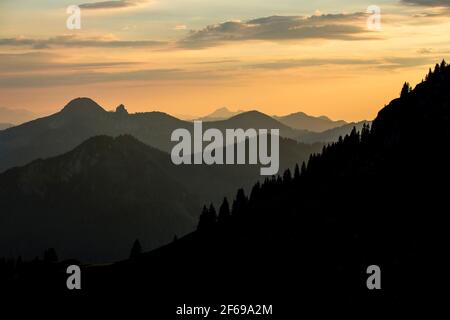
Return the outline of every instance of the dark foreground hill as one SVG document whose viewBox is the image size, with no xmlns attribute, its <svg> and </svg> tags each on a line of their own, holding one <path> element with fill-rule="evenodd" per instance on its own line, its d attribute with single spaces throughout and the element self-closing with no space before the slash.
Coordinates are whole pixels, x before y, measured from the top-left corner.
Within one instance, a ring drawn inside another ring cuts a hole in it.
<svg viewBox="0 0 450 320">
<path fill-rule="evenodd" d="M 438 289 L 446 275 L 444 249 L 448 241 L 447 222 L 447 186 L 450 176 L 450 68 L 443 63 L 412 91 L 404 88 L 402 95 L 380 111 L 370 130 L 366 126 L 360 134 L 355 131 L 338 142 L 326 148 L 321 155 L 312 156 L 304 166 L 293 175 L 286 172 L 282 178 L 270 179 L 261 185 L 255 185 L 249 197 L 239 191 L 233 203 L 230 216 L 224 205 L 217 219 L 214 210 L 205 210 L 201 217 L 198 231 L 165 247 L 143 255 L 138 259 L 100 268 L 86 268 L 86 288 L 94 292 L 109 287 L 111 276 L 119 288 L 132 288 L 137 292 L 151 285 L 153 298 L 164 301 L 165 294 L 173 293 L 173 301 L 182 301 L 193 296 L 202 301 L 257 301 L 261 303 L 279 303 L 280 314 L 288 309 L 294 312 L 310 303 L 322 306 L 364 306 L 369 309 L 384 306 L 424 304 L 437 297 Z M 367 287 L 367 268 L 374 264 L 381 268 L 382 290 L 369 291 Z"/>
<path fill-rule="evenodd" d="M 115 137 L 99 136 L 90 139 L 68 153 L 53 158 L 35 161 L 23 167 L 14 168 L 0 175 L 0 202 L 2 206 L 0 214 L 0 256 L 12 256 L 30 259 L 51 247 L 56 249 L 62 258 L 70 257 L 92 262 L 104 262 L 127 258 L 130 246 L 136 238 L 140 239 L 144 248 L 149 250 L 171 242 L 175 235 L 180 236 L 194 230 L 203 203 L 208 202 L 218 203 L 226 195 L 231 196 L 238 187 L 248 188 L 260 178 L 259 165 L 174 166 L 169 154 L 148 146 L 130 136 Z M 298 159 L 306 159 L 311 153 L 320 152 L 321 145 L 303 145 L 287 139 L 280 139 L 280 168 L 292 168 Z"/>
<path fill-rule="evenodd" d="M 161 248 L 112 265 L 83 267 L 83 291 L 93 295 L 108 292 L 146 297 L 149 304 L 148 310 L 159 310 L 173 316 L 175 307 L 184 303 L 205 304 L 273 304 L 278 315 L 299 315 L 307 308 L 315 307 L 314 312 L 335 312 L 337 307 L 365 308 L 364 313 L 387 306 L 402 307 L 424 306 L 433 299 L 437 304 L 448 271 L 445 266 L 448 238 L 447 209 L 450 151 L 450 68 L 443 63 L 412 91 L 405 87 L 400 98 L 394 100 L 378 114 L 370 130 L 366 126 L 360 134 L 355 131 L 327 148 L 319 155 L 313 156 L 299 169 L 255 185 L 248 197 L 240 190 L 228 209 L 226 204 L 217 209 L 212 208 L 203 210 L 197 231 Z M 43 270 L 60 270 L 40 277 L 35 274 L 31 279 L 46 284 L 46 289 L 66 292 L 62 265 L 51 264 Z M 381 290 L 368 290 L 366 283 L 369 276 L 366 271 L 372 264 L 381 268 Z M 17 272 L 16 288 L 28 287 L 30 272 Z"/>
</svg>

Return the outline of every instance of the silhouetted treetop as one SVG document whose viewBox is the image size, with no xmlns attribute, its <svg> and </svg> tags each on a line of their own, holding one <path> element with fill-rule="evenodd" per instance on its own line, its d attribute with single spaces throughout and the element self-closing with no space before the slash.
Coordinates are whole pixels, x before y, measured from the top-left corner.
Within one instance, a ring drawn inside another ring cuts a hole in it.
<svg viewBox="0 0 450 320">
<path fill-rule="evenodd" d="M 227 198 L 225 197 L 219 209 L 218 220 L 220 222 L 227 222 L 231 214 L 229 204 Z"/>
<path fill-rule="evenodd" d="M 138 258 L 139 258 L 142 253 L 142 247 L 140 242 L 139 239 L 136 239 L 133 244 L 130 254 L 130 259 L 134 260 Z"/>
<path fill-rule="evenodd" d="M 402 88 L 401 92 L 400 97 L 402 97 L 402 98 L 407 96 L 412 89 L 411 86 L 408 82 L 405 82 Z"/>
</svg>

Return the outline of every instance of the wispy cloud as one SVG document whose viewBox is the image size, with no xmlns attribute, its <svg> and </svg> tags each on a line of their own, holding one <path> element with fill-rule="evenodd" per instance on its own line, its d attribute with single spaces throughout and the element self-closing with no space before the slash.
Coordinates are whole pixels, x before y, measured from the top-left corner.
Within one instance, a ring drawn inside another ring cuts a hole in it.
<svg viewBox="0 0 450 320">
<path fill-rule="evenodd" d="M 38 52 L 14 53 L 0 53 L 0 71 L 5 72 L 14 73 L 31 72 L 52 70 L 53 71 L 69 71 L 89 68 L 90 69 L 100 69 L 123 66 L 131 66 L 137 64 L 137 62 L 123 62 L 119 61 L 103 62 L 68 63 L 63 61 L 67 57 L 52 53 L 36 51 Z"/>
<path fill-rule="evenodd" d="M 248 68 L 265 69 L 272 70 L 288 69 L 302 67 L 308 67 L 330 65 L 347 65 L 345 66 L 354 65 L 373 65 L 378 63 L 378 61 L 371 59 L 288 59 L 284 60 L 247 65 Z"/>
<path fill-rule="evenodd" d="M 199 48 L 219 45 L 223 43 L 250 40 L 261 40 L 278 41 L 289 40 L 322 39 L 357 40 L 370 39 L 377 39 L 372 35 L 370 35 L 366 27 L 366 13 L 353 13 L 351 14 L 329 14 L 315 15 L 306 17 L 302 16 L 270 16 L 247 21 L 229 21 L 214 25 L 208 26 L 200 30 L 191 31 L 189 35 L 179 42 L 179 46 L 191 48 Z"/>
<path fill-rule="evenodd" d="M 175 30 L 179 31 L 182 30 L 186 30 L 187 28 L 187 26 L 185 25 L 177 25 L 172 29 Z"/>
<path fill-rule="evenodd" d="M 422 6 L 441 7 L 450 7 L 450 0 L 402 0 L 400 1 L 406 4 L 417 5 Z"/>
<path fill-rule="evenodd" d="M 82 37 L 73 34 L 69 35 L 64 35 L 43 39 L 28 38 L 24 37 L 6 38 L 0 39 L 0 46 L 19 46 L 30 47 L 36 49 L 41 49 L 53 47 L 90 47 L 111 48 L 134 47 L 155 47 L 165 45 L 167 42 L 148 40 L 127 41 L 116 39 L 112 37 Z"/>
<path fill-rule="evenodd" d="M 193 71 L 181 69 L 144 69 L 140 70 L 109 72 L 86 71 L 66 73 L 44 74 L 29 74 L 7 75 L 0 78 L 0 88 L 16 88 L 39 87 L 53 87 L 60 86 L 83 85 L 97 83 L 126 82 L 150 82 L 154 81 L 159 84 L 168 81 L 172 83 L 178 81 L 211 81 L 224 78 L 224 76 L 210 71 Z"/>
<path fill-rule="evenodd" d="M 271 70 L 279 70 L 306 67 L 331 66 L 344 66 L 349 67 L 354 66 L 368 67 L 387 70 L 394 70 L 413 67 L 430 65 L 440 57 L 434 57 L 428 56 L 426 57 L 390 57 L 371 59 L 347 58 L 317 59 L 312 58 L 310 59 L 290 59 L 254 64 L 245 65 L 245 68 L 249 68 Z"/>
<path fill-rule="evenodd" d="M 102 1 L 98 2 L 86 3 L 79 5 L 79 7 L 85 10 L 89 10 L 110 9 L 117 9 L 133 7 L 143 3 L 150 2 L 146 0 L 114 0 L 112 1 Z"/>
<path fill-rule="evenodd" d="M 433 65 L 436 61 L 440 61 L 438 57 L 434 57 L 428 56 L 427 57 L 421 56 L 416 57 L 388 57 L 381 60 L 377 66 L 378 69 L 393 70 L 397 70 L 401 69 L 408 68 Z"/>
</svg>

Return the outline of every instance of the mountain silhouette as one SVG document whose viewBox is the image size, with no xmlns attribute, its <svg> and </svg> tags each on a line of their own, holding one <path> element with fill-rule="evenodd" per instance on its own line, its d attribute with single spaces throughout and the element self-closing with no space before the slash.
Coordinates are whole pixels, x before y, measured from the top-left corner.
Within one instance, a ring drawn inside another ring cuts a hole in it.
<svg viewBox="0 0 450 320">
<path fill-rule="evenodd" d="M 37 160 L 22 168 L 15 168 L 0 175 L 1 200 L 3 208 L 1 218 L 3 222 L 0 227 L 2 236 L 1 252 L 9 251 L 29 257 L 35 255 L 48 245 L 62 244 L 60 253 L 64 256 L 83 258 L 88 261 L 117 259 L 128 253 L 128 243 L 138 237 L 143 238 L 145 247 L 156 247 L 170 241 L 175 234 L 183 234 L 191 230 L 195 219 L 192 213 L 198 200 L 191 192 L 188 184 L 182 184 L 174 172 L 168 155 L 156 149 L 149 147 L 129 136 L 121 136 L 114 138 L 99 136 L 88 140 L 67 154 L 45 160 Z"/>
<path fill-rule="evenodd" d="M 283 116 L 274 116 L 275 119 L 288 126 L 295 129 L 306 130 L 313 132 L 321 132 L 346 125 L 348 123 L 342 120 L 334 121 L 325 116 L 316 117 L 310 116 L 302 112 L 298 112 Z"/>
<path fill-rule="evenodd" d="M 89 139 L 68 153 L 43 160 L 37 160 L 23 167 L 17 167 L 0 174 L 0 200 L 2 204 L 0 231 L 1 237 L 0 256 L 10 253 L 30 258 L 51 246 L 56 248 L 62 257 L 75 257 L 89 262 L 110 261 L 120 259 L 128 255 L 128 244 L 136 238 L 141 239 L 143 247 L 148 250 L 170 242 L 175 235 L 183 235 L 194 230 L 203 203 L 209 201 L 218 204 L 224 195 L 231 197 L 235 189 L 242 187 L 249 191 L 252 184 L 260 178 L 259 165 L 247 165 L 231 166 L 223 165 L 177 166 L 173 165 L 169 154 L 148 146 L 130 135 L 116 137 L 98 136 Z M 280 168 L 293 167 L 298 159 L 307 159 L 309 155 L 321 151 L 322 145 L 304 145 L 288 139 L 280 139 Z M 107 114 L 91 101 L 84 99 L 82 117 L 86 119 L 86 110 L 96 119 L 98 114 Z M 70 105 L 63 110 L 64 117 L 77 118 L 81 108 L 74 109 Z"/>
<path fill-rule="evenodd" d="M 216 128 L 223 131 L 229 128 L 253 128 L 257 130 L 262 129 L 280 129 L 280 136 L 293 139 L 306 132 L 303 130 L 299 130 L 293 129 L 283 124 L 269 116 L 265 114 L 258 111 L 249 111 L 247 112 L 241 113 L 226 120 L 205 123 L 205 128 Z"/>
<path fill-rule="evenodd" d="M 169 152 L 175 144 L 171 142 L 171 135 L 174 130 L 180 128 L 185 128 L 193 132 L 193 123 L 180 120 L 162 112 L 152 112 L 128 114 L 124 106 L 117 108 L 115 112 L 108 112 L 90 98 L 79 98 L 68 103 L 61 111 L 50 116 L 34 120 L 0 132 L 0 172 L 12 167 L 24 165 L 37 158 L 46 158 L 62 154 L 71 150 L 87 139 L 99 135 L 116 136 L 126 134 L 130 134 L 146 144 L 164 151 Z M 248 112 L 227 120 L 204 123 L 204 129 L 213 128 L 225 129 L 241 128 L 245 129 L 252 128 L 280 129 L 280 133 L 283 137 L 295 138 L 303 132 L 292 129 L 261 113 L 255 112 Z"/>
<path fill-rule="evenodd" d="M 203 117 L 196 119 L 196 120 L 208 122 L 211 121 L 216 121 L 225 120 L 244 112 L 245 111 L 239 110 L 234 112 L 225 107 L 222 107 Z"/>
<path fill-rule="evenodd" d="M 162 304 L 163 297 L 171 295 L 171 303 L 181 303 L 188 297 L 206 302 L 209 297 L 222 301 L 232 296 L 235 301 L 248 301 L 248 297 L 276 304 L 281 314 L 297 312 L 299 304 L 309 306 L 381 308 L 396 305 L 424 304 L 436 297 L 445 275 L 445 245 L 448 239 L 446 227 L 447 186 L 450 176 L 450 153 L 447 147 L 450 143 L 450 68 L 444 62 L 427 75 L 426 80 L 390 103 L 380 111 L 371 128 L 365 125 L 360 133 L 355 130 L 325 148 L 321 154 L 313 155 L 296 169 L 254 185 L 250 193 L 239 190 L 234 198 L 224 202 L 217 211 L 213 206 L 203 208 L 197 231 L 152 252 L 144 253 L 135 261 L 125 261 L 101 268 L 83 268 L 89 279 L 87 286 L 92 292 L 101 292 L 106 289 L 146 292 L 150 284 L 152 289 L 151 298 Z M 383 290 L 367 290 L 368 266 L 380 266 Z"/>
</svg>

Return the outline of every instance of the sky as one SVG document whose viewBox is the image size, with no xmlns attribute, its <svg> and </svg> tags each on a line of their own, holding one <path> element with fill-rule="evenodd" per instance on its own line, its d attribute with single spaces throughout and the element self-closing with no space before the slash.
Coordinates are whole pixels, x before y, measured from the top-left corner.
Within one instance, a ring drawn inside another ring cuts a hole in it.
<svg viewBox="0 0 450 320">
<path fill-rule="evenodd" d="M 384 105 L 399 95 L 403 82 L 408 81 L 413 85 L 421 81 L 430 66 L 450 57 L 450 0 L 379 0 L 363 1 L 307 0 L 114 0 L 110 1 L 70 0 L 0 0 L 0 107 L 27 109 L 40 115 L 56 112 L 75 97 L 90 97 L 109 111 L 124 103 L 130 113 L 157 110 L 180 116 L 194 117 L 207 114 L 220 107 L 227 107 L 232 110 L 258 110 L 271 115 L 283 115 L 301 111 L 315 116 L 326 115 L 333 119 L 350 121 L 371 120 Z M 79 6 L 81 14 L 81 29 L 69 29 L 67 8 L 73 5 Z M 371 4 L 381 9 L 380 29 L 372 13 L 366 11 Z"/>
</svg>

